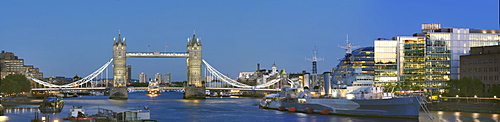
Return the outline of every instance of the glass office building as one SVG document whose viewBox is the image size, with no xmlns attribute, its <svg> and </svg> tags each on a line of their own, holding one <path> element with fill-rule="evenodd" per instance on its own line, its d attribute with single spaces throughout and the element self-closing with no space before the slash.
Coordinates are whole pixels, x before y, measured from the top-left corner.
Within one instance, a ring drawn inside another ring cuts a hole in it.
<svg viewBox="0 0 500 122">
<path fill-rule="evenodd" d="M 445 83 L 451 79 L 458 79 L 460 66 L 459 61 L 460 55 L 467 55 L 471 47 L 486 46 L 499 45 L 499 40 L 500 30 L 482 29 L 458 28 L 441 28 L 440 24 L 436 23 L 427 23 L 422 25 L 422 32 L 413 34 L 413 36 L 401 36 L 393 37 L 392 40 L 374 40 L 375 50 L 375 81 L 379 82 L 410 81 L 419 84 L 429 89 L 440 89 L 444 87 Z M 395 59 L 397 63 L 391 63 Z M 397 77 L 393 77 L 396 72 Z M 390 53 L 395 53 L 395 55 L 391 55 Z M 396 70 L 394 67 L 396 64 Z"/>
</svg>

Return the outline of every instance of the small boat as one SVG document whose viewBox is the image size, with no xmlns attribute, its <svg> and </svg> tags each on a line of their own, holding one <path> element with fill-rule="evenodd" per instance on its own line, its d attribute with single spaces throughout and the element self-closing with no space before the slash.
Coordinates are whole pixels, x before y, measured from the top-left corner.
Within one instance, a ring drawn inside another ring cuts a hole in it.
<svg viewBox="0 0 500 122">
<path fill-rule="evenodd" d="M 71 121 L 84 122 L 93 122 L 96 120 L 92 117 L 89 117 L 86 113 L 85 115 L 85 110 L 82 105 L 73 105 L 71 109 L 70 108 L 70 113 L 66 119 Z"/>
<path fill-rule="evenodd" d="M 48 98 L 44 99 L 42 103 L 40 104 L 39 109 L 42 113 L 60 113 L 62 110 L 64 106 L 64 103 L 61 97 L 46 97 Z"/>
</svg>

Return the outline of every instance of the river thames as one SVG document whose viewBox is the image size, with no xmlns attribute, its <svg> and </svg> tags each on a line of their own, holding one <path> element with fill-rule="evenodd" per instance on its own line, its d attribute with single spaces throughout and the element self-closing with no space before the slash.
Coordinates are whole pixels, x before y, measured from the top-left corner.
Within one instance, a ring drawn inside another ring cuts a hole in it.
<svg viewBox="0 0 500 122">
<path fill-rule="evenodd" d="M 361 122 L 412 122 L 416 121 L 429 122 L 433 121 L 448 122 L 462 121 L 467 122 L 477 121 L 484 122 L 499 122 L 500 114 L 469 113 L 465 112 L 456 112 L 434 111 L 431 112 L 435 119 L 431 120 L 425 113 L 421 112 L 419 119 L 406 119 L 388 118 L 366 117 L 351 116 L 329 115 L 295 113 L 284 111 L 261 109 L 255 105 L 259 103 L 260 99 L 256 98 L 239 98 L 235 97 L 217 98 L 210 98 L 203 100 L 188 100 L 182 99 L 182 93 L 172 92 L 163 93 L 159 95 L 153 96 L 143 92 L 138 92 L 134 93 L 129 93 L 129 100 L 115 100 L 107 99 L 109 96 L 85 96 L 74 98 L 68 98 L 64 99 L 65 105 L 62 113 L 48 114 L 51 119 L 56 119 L 60 120 L 68 116 L 71 105 L 84 105 L 86 114 L 91 115 L 97 113 L 97 108 L 104 108 L 116 111 L 122 111 L 128 108 L 148 105 L 151 112 L 151 119 L 161 122 L 171 121 L 180 122 L 178 121 L 194 122 L 272 122 Z M 25 105 L 6 108 L 5 116 L 0 116 L 0 122 L 28 122 L 34 118 L 35 112 L 39 112 L 36 106 Z"/>
</svg>

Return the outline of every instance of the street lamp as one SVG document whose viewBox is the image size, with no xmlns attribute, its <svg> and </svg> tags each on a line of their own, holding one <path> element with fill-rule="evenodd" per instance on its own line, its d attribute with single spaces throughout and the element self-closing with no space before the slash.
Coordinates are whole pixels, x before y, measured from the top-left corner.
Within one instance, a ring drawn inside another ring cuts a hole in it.
<svg viewBox="0 0 500 122">
<path fill-rule="evenodd" d="M 494 98 L 497 98 L 497 96 L 494 96 Z"/>
<path fill-rule="evenodd" d="M 457 99 L 459 96 L 460 95 L 456 95 Z"/>
</svg>

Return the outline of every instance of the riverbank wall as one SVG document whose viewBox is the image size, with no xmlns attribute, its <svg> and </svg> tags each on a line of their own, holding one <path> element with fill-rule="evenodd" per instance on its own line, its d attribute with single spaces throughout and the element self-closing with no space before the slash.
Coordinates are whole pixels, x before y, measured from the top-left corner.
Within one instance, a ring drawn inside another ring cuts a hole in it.
<svg viewBox="0 0 500 122">
<path fill-rule="evenodd" d="M 488 102 L 483 103 L 473 102 L 468 103 L 454 102 L 432 102 L 434 103 L 427 104 L 429 110 L 434 111 L 445 111 L 464 112 L 479 113 L 483 113 L 500 114 L 500 104 L 496 103 Z"/>
</svg>

